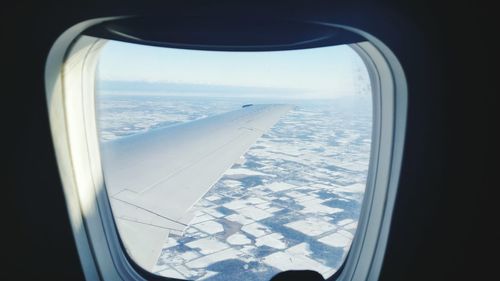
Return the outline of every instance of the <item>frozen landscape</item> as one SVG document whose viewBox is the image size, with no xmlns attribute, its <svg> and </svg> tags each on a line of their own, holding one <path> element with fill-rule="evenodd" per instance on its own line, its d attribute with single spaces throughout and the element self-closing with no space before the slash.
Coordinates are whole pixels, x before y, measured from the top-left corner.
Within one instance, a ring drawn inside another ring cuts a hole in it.
<svg viewBox="0 0 500 281">
<path fill-rule="evenodd" d="M 183 279 L 200 280 L 267 280 L 280 271 L 292 269 L 309 269 L 318 271 L 325 277 L 331 276 L 341 265 L 347 253 L 356 230 L 367 176 L 370 152 L 372 118 L 371 113 L 371 101 L 365 96 L 310 101 L 298 100 L 265 100 L 226 98 L 154 96 L 128 95 L 98 95 L 98 123 L 101 141 L 107 141 L 157 128 L 194 120 L 238 109 L 245 103 L 291 103 L 296 107 L 283 117 L 272 129 L 262 136 L 232 168 L 227 170 L 223 176 L 195 206 L 197 212 L 183 236 L 170 236 L 166 242 L 153 272 L 159 275 Z"/>
</svg>

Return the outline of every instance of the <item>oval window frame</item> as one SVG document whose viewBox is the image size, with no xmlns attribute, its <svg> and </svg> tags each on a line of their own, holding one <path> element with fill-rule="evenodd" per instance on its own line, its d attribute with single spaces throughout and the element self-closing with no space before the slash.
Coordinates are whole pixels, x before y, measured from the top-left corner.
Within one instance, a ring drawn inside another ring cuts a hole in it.
<svg viewBox="0 0 500 281">
<path fill-rule="evenodd" d="M 88 20 L 71 27 L 58 38 L 50 50 L 45 67 L 45 85 L 50 124 L 56 155 L 71 224 L 84 274 L 87 280 L 137 280 L 166 279 L 144 270 L 135 264 L 125 252 L 118 235 L 107 196 L 102 173 L 95 116 L 94 85 L 98 54 L 106 39 L 94 38 L 81 34 L 88 28 L 104 22 L 121 18 L 115 17 Z M 373 123 L 371 151 L 366 190 L 364 196 L 357 230 L 348 255 L 342 266 L 329 280 L 377 280 L 382 266 L 397 191 L 403 153 L 407 111 L 407 86 L 403 68 L 391 50 L 374 36 L 353 27 L 323 22 L 314 23 L 346 30 L 364 37 L 367 42 L 349 44 L 360 56 L 367 67 L 371 83 L 373 103 Z"/>
</svg>

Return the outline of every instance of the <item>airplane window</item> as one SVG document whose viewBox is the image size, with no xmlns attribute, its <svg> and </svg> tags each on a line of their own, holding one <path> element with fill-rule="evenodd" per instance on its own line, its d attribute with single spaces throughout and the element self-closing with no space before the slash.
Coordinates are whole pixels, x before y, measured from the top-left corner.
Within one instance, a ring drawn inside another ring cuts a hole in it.
<svg viewBox="0 0 500 281">
<path fill-rule="evenodd" d="M 105 182 L 117 228 L 127 253 L 138 265 L 157 275 L 192 280 L 267 280 L 279 272 L 294 269 L 306 269 L 318 271 L 326 278 L 334 274 L 343 263 L 355 235 L 367 179 L 372 135 L 372 94 L 367 68 L 357 53 L 347 45 L 287 51 L 249 52 L 204 51 L 154 47 L 108 40 L 102 50 L 97 68 L 96 113 Z"/>
</svg>

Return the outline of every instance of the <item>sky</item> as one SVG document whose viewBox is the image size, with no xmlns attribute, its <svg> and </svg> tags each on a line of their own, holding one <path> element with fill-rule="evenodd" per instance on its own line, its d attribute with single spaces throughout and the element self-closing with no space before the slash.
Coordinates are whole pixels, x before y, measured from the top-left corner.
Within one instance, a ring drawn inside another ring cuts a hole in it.
<svg viewBox="0 0 500 281">
<path fill-rule="evenodd" d="M 155 83 L 167 83 L 267 88 L 282 90 L 272 92 L 276 95 L 288 95 L 299 95 L 306 98 L 317 98 L 326 99 L 346 95 L 352 95 L 359 92 L 360 83 L 369 83 L 367 71 L 361 59 L 350 47 L 345 45 L 299 50 L 283 51 L 251 52 L 203 51 L 147 46 L 109 40 L 103 48 L 100 58 L 98 69 L 98 78 L 102 81 L 135 81 Z"/>
</svg>

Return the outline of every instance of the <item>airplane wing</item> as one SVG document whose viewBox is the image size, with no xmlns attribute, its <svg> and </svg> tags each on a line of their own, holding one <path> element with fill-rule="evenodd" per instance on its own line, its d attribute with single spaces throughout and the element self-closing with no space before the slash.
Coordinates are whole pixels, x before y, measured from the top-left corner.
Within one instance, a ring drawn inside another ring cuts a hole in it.
<svg viewBox="0 0 500 281">
<path fill-rule="evenodd" d="M 181 235 L 194 215 L 192 207 L 248 149 L 254 142 L 277 122 L 279 118 L 293 107 L 288 105 L 250 105 L 238 110 L 182 124 L 154 130 L 101 144 L 101 153 L 106 187 L 119 233 L 126 249 L 138 264 L 146 269 L 152 269 L 161 253 L 162 246 L 169 234 Z"/>
</svg>

